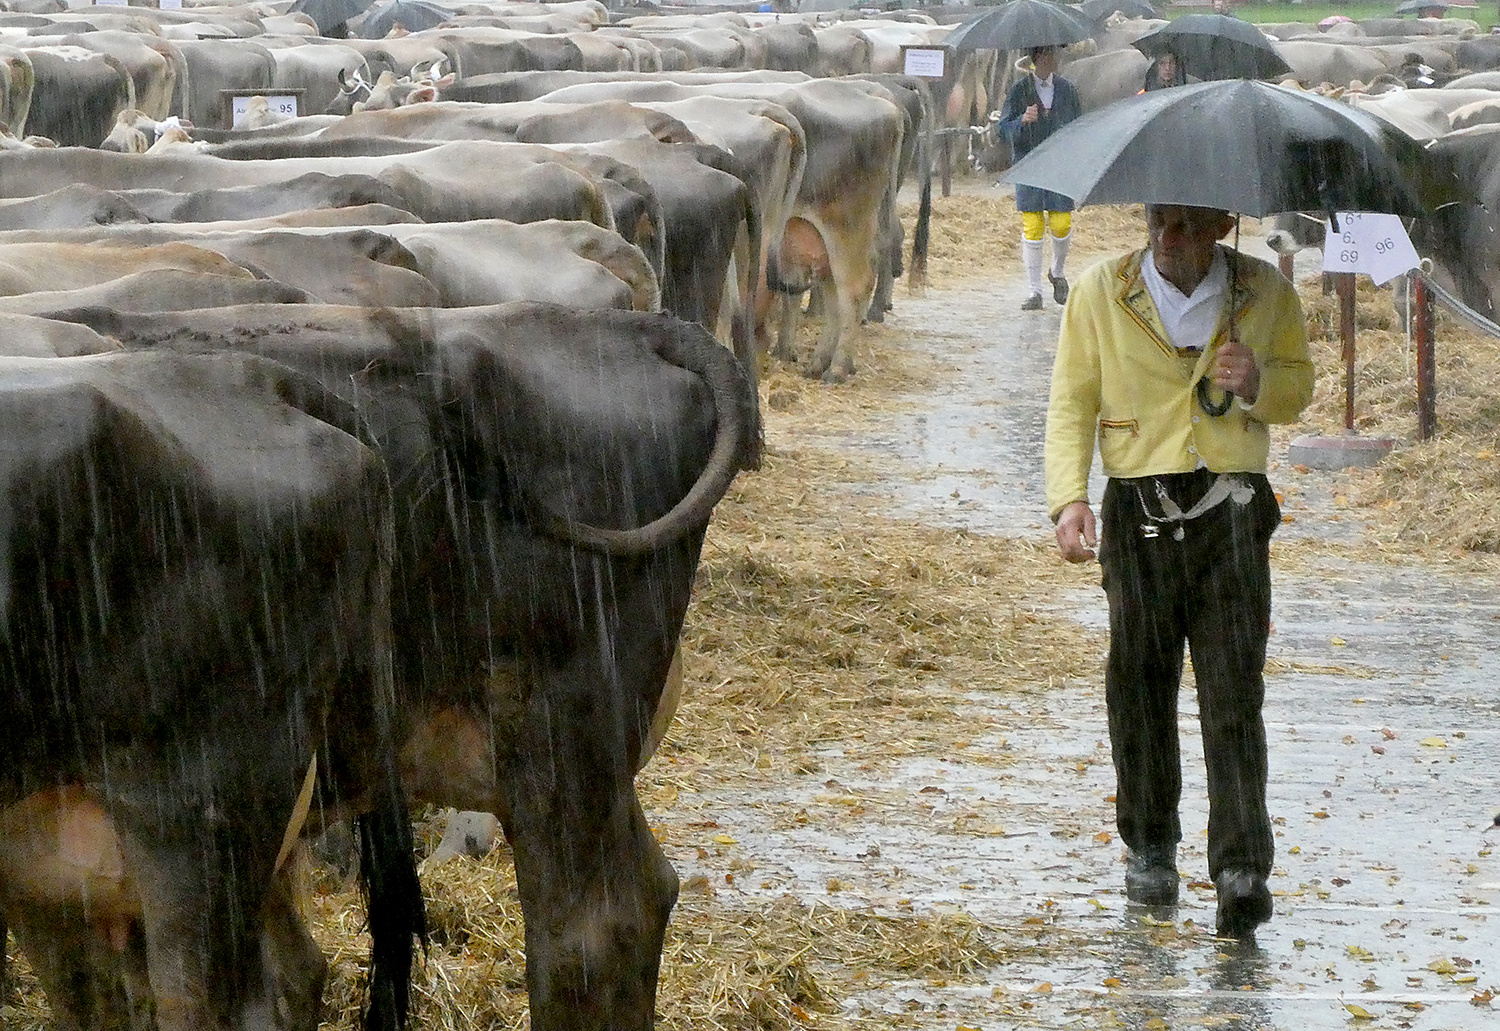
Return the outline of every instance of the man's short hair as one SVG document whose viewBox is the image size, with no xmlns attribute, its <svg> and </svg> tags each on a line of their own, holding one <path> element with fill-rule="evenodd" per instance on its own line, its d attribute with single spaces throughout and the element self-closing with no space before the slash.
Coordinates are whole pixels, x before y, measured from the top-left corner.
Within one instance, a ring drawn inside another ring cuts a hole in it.
<svg viewBox="0 0 1500 1031">
<path fill-rule="evenodd" d="M 1028 49 L 1028 56 L 1034 60 L 1040 54 L 1050 53 L 1059 48 L 1049 45 L 1044 46 L 1034 46 Z"/>
</svg>

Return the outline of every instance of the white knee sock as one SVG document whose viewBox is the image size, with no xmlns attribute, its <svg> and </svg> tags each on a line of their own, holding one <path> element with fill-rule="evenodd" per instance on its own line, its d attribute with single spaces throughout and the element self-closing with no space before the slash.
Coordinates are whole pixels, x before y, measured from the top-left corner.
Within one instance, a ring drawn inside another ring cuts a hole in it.
<svg viewBox="0 0 1500 1031">
<path fill-rule="evenodd" d="M 1071 232 L 1069 234 L 1060 238 L 1054 237 L 1052 243 L 1052 274 L 1056 279 L 1063 276 L 1065 263 L 1070 243 Z"/>
<path fill-rule="evenodd" d="M 1041 293 L 1042 285 L 1043 241 L 1039 240 L 1035 241 L 1022 238 L 1022 259 L 1031 293 L 1036 294 Z"/>
</svg>

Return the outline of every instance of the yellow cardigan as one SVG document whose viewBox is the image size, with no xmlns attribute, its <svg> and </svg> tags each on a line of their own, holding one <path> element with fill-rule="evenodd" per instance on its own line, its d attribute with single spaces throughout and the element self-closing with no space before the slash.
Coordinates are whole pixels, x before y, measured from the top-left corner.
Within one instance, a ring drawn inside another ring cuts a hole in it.
<svg viewBox="0 0 1500 1031">
<path fill-rule="evenodd" d="M 1234 264 L 1236 335 L 1254 351 L 1260 373 L 1259 394 L 1252 407 L 1236 403 L 1221 417 L 1208 416 L 1197 403 L 1195 386 L 1210 370 L 1214 353 L 1225 337 L 1229 321 L 1223 316 L 1211 342 L 1202 352 L 1179 352 L 1170 344 L 1140 273 L 1145 250 L 1096 264 L 1082 273 L 1064 313 L 1052 380 L 1045 441 L 1046 499 L 1053 521 L 1070 502 L 1085 500 L 1096 436 L 1104 470 L 1109 477 L 1133 477 L 1192 471 L 1202 464 L 1216 472 L 1265 472 L 1269 448 L 1268 424 L 1295 421 L 1311 398 L 1314 378 L 1302 310 L 1293 286 L 1271 265 L 1226 249 L 1226 258 Z"/>
</svg>

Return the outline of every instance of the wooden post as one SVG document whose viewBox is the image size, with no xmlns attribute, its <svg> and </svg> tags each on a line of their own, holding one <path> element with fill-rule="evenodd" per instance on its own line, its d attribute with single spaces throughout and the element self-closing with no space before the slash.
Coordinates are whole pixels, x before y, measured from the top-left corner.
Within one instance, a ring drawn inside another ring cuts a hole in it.
<svg viewBox="0 0 1500 1031">
<path fill-rule="evenodd" d="M 952 164 L 951 151 L 951 134 L 943 132 L 941 136 L 940 159 L 940 170 L 941 196 L 948 199 L 951 193 Z"/>
<path fill-rule="evenodd" d="M 1287 280 L 1292 281 L 1294 273 L 1294 256 L 1289 254 L 1279 254 L 1278 259 L 1278 267 L 1280 272 Z"/>
<path fill-rule="evenodd" d="M 1334 273 L 1336 293 L 1340 301 L 1340 336 L 1345 367 L 1345 429 L 1352 433 L 1354 429 L 1355 360 L 1355 273 Z"/>
<path fill-rule="evenodd" d="M 1435 353 L 1433 297 L 1421 272 L 1412 272 L 1411 295 L 1413 307 L 1413 333 L 1417 355 L 1418 434 L 1419 440 L 1430 440 L 1436 433 L 1435 396 Z"/>
</svg>

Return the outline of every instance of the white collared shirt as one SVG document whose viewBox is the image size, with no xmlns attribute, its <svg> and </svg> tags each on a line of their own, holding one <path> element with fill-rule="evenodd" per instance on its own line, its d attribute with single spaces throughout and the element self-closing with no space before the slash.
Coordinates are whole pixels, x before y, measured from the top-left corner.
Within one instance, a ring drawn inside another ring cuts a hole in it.
<svg viewBox="0 0 1500 1031">
<path fill-rule="evenodd" d="M 1042 108 L 1048 110 L 1052 109 L 1055 93 L 1055 87 L 1054 76 L 1049 75 L 1045 80 L 1038 78 L 1033 75 L 1037 97 Z"/>
<path fill-rule="evenodd" d="M 1163 328 L 1175 348 L 1202 349 L 1211 341 L 1218 325 L 1224 299 L 1228 290 L 1228 269 L 1222 248 L 1216 245 L 1210 269 L 1191 295 L 1186 295 L 1163 277 L 1157 268 L 1153 256 L 1148 252 L 1141 264 L 1142 278 L 1160 318 Z"/>
</svg>

